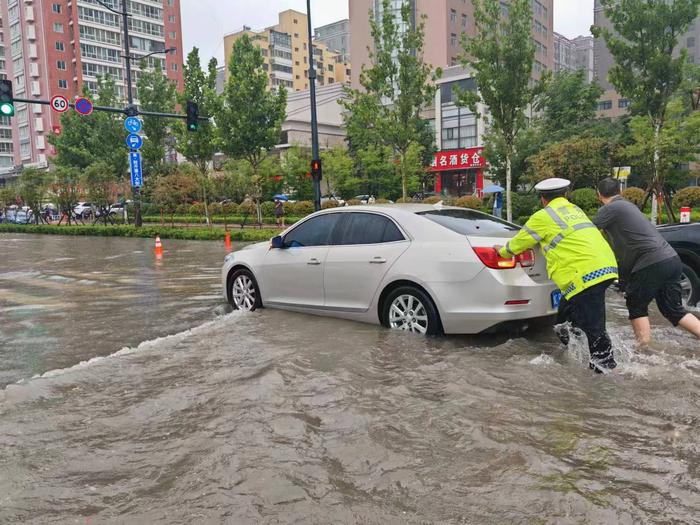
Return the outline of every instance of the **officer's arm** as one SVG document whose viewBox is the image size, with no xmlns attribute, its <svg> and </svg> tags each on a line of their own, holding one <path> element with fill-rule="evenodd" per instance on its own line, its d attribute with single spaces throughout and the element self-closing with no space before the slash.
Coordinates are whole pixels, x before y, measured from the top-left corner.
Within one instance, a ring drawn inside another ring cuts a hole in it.
<svg viewBox="0 0 700 525">
<path fill-rule="evenodd" d="M 530 219 L 514 238 L 509 241 L 506 245 L 499 250 L 499 256 L 505 258 L 509 258 L 520 254 L 537 246 L 543 237 L 537 231 L 543 231 L 543 225 L 540 214 L 535 214 Z"/>
</svg>

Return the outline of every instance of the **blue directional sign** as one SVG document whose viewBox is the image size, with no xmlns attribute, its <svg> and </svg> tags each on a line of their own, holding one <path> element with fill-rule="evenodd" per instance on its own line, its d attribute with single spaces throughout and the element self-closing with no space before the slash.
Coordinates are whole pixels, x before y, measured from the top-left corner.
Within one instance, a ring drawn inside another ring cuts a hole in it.
<svg viewBox="0 0 700 525">
<path fill-rule="evenodd" d="M 130 160 L 131 182 L 132 187 L 143 187 L 142 161 L 140 152 L 135 152 L 131 151 L 130 154 Z"/>
<path fill-rule="evenodd" d="M 132 150 L 140 150 L 143 145 L 143 139 L 138 135 L 132 133 L 127 136 L 126 142 L 128 147 Z"/>
<path fill-rule="evenodd" d="M 128 117 L 125 121 L 124 125 L 126 130 L 131 133 L 139 133 L 142 128 L 142 124 L 141 120 L 135 117 Z"/>
</svg>

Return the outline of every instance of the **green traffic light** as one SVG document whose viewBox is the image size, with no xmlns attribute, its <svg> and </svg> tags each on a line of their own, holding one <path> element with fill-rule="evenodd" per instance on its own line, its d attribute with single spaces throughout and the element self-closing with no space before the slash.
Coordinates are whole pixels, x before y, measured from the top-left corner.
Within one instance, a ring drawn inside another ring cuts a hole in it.
<svg viewBox="0 0 700 525">
<path fill-rule="evenodd" d="M 4 116 L 14 116 L 15 112 L 14 105 L 10 103 L 2 103 L 0 106 L 0 113 Z"/>
</svg>

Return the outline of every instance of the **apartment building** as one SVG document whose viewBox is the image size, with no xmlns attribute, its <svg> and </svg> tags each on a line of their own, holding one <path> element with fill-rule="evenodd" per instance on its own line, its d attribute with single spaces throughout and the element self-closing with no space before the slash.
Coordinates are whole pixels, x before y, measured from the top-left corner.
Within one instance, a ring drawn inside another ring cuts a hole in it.
<svg viewBox="0 0 700 525">
<path fill-rule="evenodd" d="M 56 94 L 72 99 L 80 95 L 85 87 L 93 92 L 96 88 L 98 76 L 110 75 L 116 81 L 118 94 L 126 100 L 125 59 L 123 55 L 124 36 L 120 16 L 105 8 L 120 9 L 120 0 L 5 0 L 0 5 L 0 15 L 3 21 L 6 67 L 4 74 L 13 81 L 15 97 L 49 99 Z M 182 68 L 183 54 L 180 8 L 180 0 L 128 0 L 130 42 L 132 56 L 134 92 L 139 73 L 139 58 L 152 52 L 175 48 L 174 52 L 158 54 L 148 59 L 148 67 L 161 67 L 179 87 L 183 86 Z M 45 166 L 53 151 L 46 138 L 49 134 L 59 129 L 60 117 L 46 106 L 17 103 L 15 116 L 12 120 L 14 165 Z"/>
<path fill-rule="evenodd" d="M 555 32 L 554 37 L 554 72 L 566 71 L 571 72 L 580 71 L 584 71 L 586 82 L 592 83 L 594 75 L 594 60 L 593 37 L 589 36 L 580 36 L 574 39 L 569 39 L 563 35 Z"/>
<path fill-rule="evenodd" d="M 269 88 L 275 88 L 281 86 L 293 91 L 309 89 L 308 69 L 309 65 L 308 36 L 308 24 L 306 14 L 293 10 L 279 12 L 277 24 L 260 31 L 255 31 L 246 26 L 241 30 L 224 36 L 225 62 L 229 64 L 234 42 L 246 34 L 261 48 L 264 58 L 264 66 L 269 74 Z M 344 61 L 344 56 L 340 53 L 331 51 L 325 43 L 316 40 L 313 45 L 314 49 L 314 62 L 317 74 L 317 85 L 322 86 L 349 82 L 351 71 L 351 65 Z M 225 79 L 229 76 L 228 68 L 225 69 Z"/>
<path fill-rule="evenodd" d="M 608 75 L 614 64 L 614 59 L 607 47 L 604 38 L 596 38 L 594 44 L 594 76 L 597 82 L 606 90 L 599 103 L 599 116 L 604 117 L 614 117 L 622 115 L 628 112 L 629 102 L 618 94 L 609 80 Z M 700 65 L 700 15 L 690 26 L 687 33 L 679 38 L 678 50 L 687 49 L 689 62 Z M 594 25 L 613 31 L 612 22 L 607 18 L 600 0 L 595 0 L 594 9 Z"/>
<path fill-rule="evenodd" d="M 408 0 L 411 8 L 411 24 L 425 15 L 425 34 L 424 57 L 426 63 L 443 68 L 457 65 L 462 54 L 461 35 L 465 33 L 473 37 L 476 33 L 472 0 Z M 358 86 L 362 67 L 370 64 L 368 45 L 372 44 L 369 16 L 373 13 L 377 17 L 381 16 L 382 4 L 381 0 L 349 0 L 351 42 L 350 46 L 353 63 L 352 85 Z M 554 62 L 553 0 L 532 0 L 532 36 L 536 49 L 533 77 L 538 78 L 543 72 L 554 70 Z M 405 0 L 391 0 L 390 6 L 393 14 L 400 20 L 400 10 Z M 507 3 L 502 3 L 503 14 L 507 15 Z"/>
<path fill-rule="evenodd" d="M 10 117 L 0 116 L 0 173 L 6 172 L 13 169 L 14 164 L 14 154 L 13 131 Z M 8 79 L 6 54 L 5 47 L 5 42 L 9 40 L 5 38 L 6 19 L 1 9 L 0 12 L 0 78 L 4 79 Z"/>
<path fill-rule="evenodd" d="M 333 23 L 316 28 L 314 37 L 316 41 L 325 44 L 329 50 L 336 52 L 340 55 L 340 62 L 351 64 L 350 39 L 350 23 L 349 19 L 344 19 Z"/>
</svg>

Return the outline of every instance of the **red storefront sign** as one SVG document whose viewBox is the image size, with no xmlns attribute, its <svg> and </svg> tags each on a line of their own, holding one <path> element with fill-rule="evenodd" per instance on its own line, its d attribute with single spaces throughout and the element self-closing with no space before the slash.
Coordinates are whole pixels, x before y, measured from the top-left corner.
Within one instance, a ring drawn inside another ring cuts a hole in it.
<svg viewBox="0 0 700 525">
<path fill-rule="evenodd" d="M 465 149 L 441 151 L 437 153 L 428 171 L 435 172 L 484 168 L 487 162 L 483 156 L 483 147 Z"/>
</svg>

